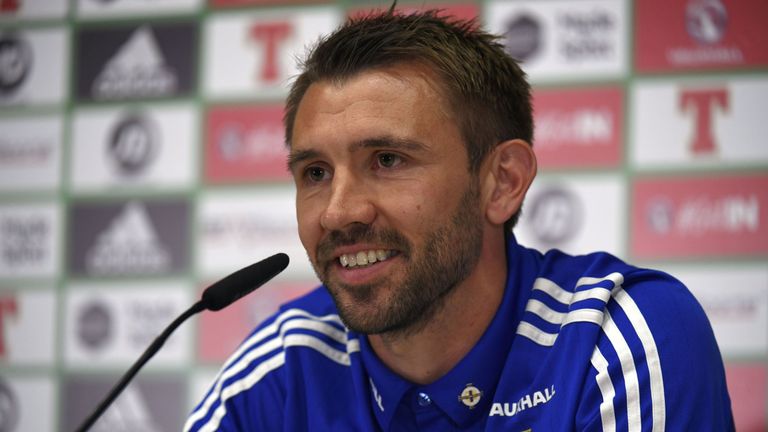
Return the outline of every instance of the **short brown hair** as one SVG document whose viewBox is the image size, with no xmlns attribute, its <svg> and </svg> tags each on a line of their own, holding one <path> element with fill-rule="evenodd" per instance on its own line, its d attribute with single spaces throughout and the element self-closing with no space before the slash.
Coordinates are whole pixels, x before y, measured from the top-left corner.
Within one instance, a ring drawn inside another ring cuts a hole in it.
<svg viewBox="0 0 768 432">
<path fill-rule="evenodd" d="M 437 73 L 441 80 L 439 84 L 450 103 L 466 146 L 471 172 L 476 173 L 485 158 L 497 144 L 506 140 L 519 139 L 532 143 L 533 124 L 529 85 L 525 74 L 514 59 L 507 55 L 497 37 L 481 30 L 475 22 L 444 16 L 437 9 L 406 15 L 391 11 L 352 18 L 334 32 L 320 40 L 311 50 L 301 66 L 302 71 L 293 84 L 287 99 L 284 120 L 287 146 L 291 146 L 293 127 L 299 104 L 310 85 L 323 80 L 340 82 L 364 71 L 406 62 L 425 64 Z M 518 217 L 516 213 L 505 225 L 511 230 Z"/>
</svg>

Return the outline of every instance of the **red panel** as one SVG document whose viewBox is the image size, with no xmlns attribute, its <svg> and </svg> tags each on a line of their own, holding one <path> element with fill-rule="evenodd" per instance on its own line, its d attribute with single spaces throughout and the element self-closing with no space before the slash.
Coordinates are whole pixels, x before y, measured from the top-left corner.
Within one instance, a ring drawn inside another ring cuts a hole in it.
<svg viewBox="0 0 768 432">
<path fill-rule="evenodd" d="M 763 66 L 768 64 L 768 49 L 764 43 L 768 38 L 768 2 L 761 0 L 726 1 L 722 0 L 645 0 L 636 2 L 636 64 L 638 71 L 653 72 L 682 70 L 740 68 L 752 66 Z"/>
<path fill-rule="evenodd" d="M 634 256 L 644 258 L 719 256 L 763 254 L 768 252 L 768 175 L 740 176 L 641 179 L 634 182 L 633 191 L 632 243 L 631 249 Z"/>
<path fill-rule="evenodd" d="M 601 87 L 597 88 L 546 90 L 535 90 L 534 95 L 534 111 L 536 128 L 534 142 L 534 148 L 541 168 L 578 167 L 618 167 L 621 161 L 623 117 L 623 90 L 618 87 Z"/>
<path fill-rule="evenodd" d="M 766 366 L 761 364 L 728 364 L 726 368 L 727 385 L 730 396 L 735 422 L 736 430 L 740 432 L 763 432 L 767 430 L 768 423 L 766 419 Z"/>
<path fill-rule="evenodd" d="M 305 283 L 273 283 L 266 286 L 229 306 L 224 310 L 217 312 L 203 312 L 200 317 L 199 328 L 198 359 L 203 362 L 220 363 L 227 359 L 237 347 L 257 325 L 278 310 L 279 306 L 307 292 L 317 284 L 315 281 Z"/>
<path fill-rule="evenodd" d="M 287 150 L 284 144 L 284 132 L 282 123 L 283 105 L 263 106 L 215 107 L 208 112 L 205 151 L 205 177 L 208 183 L 219 183 L 289 179 L 290 175 L 286 167 Z"/>
</svg>

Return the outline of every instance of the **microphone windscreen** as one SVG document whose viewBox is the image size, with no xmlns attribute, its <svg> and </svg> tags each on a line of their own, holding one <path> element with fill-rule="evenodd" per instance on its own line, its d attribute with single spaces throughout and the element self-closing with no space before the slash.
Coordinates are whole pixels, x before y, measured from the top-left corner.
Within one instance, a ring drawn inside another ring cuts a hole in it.
<svg viewBox="0 0 768 432">
<path fill-rule="evenodd" d="M 201 300 L 202 304 L 207 310 L 216 311 L 222 309 L 261 286 L 285 269 L 289 262 L 289 257 L 283 253 L 279 253 L 241 269 L 229 275 L 212 285 L 204 291 Z"/>
</svg>

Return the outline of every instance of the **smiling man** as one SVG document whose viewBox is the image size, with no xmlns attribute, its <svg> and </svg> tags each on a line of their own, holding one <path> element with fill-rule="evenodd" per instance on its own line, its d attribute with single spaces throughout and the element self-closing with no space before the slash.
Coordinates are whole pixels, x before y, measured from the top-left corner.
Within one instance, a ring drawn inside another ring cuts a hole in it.
<svg viewBox="0 0 768 432">
<path fill-rule="evenodd" d="M 512 230 L 536 171 L 529 87 L 521 70 L 492 37 L 471 24 L 441 17 L 434 12 L 405 16 L 391 12 L 350 21 L 313 48 L 288 97 L 285 119 L 290 168 L 296 183 L 296 206 L 300 238 L 323 286 L 286 306 L 252 333 L 225 365 L 207 395 L 190 416 L 184 430 L 269 431 L 450 431 L 454 430 L 565 431 L 725 431 L 734 429 L 720 355 L 704 312 L 681 283 L 661 272 L 633 267 L 604 252 L 575 257 L 554 250 L 543 254 L 517 245 Z"/>
</svg>

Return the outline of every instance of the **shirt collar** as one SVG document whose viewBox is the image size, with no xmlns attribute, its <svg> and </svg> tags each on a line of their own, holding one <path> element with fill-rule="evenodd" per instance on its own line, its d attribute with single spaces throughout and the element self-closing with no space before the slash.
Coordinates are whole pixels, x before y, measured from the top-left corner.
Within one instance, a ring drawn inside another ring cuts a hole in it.
<svg viewBox="0 0 768 432">
<path fill-rule="evenodd" d="M 479 341 L 461 361 L 444 376 L 428 386 L 418 386 L 405 380 L 393 372 L 379 360 L 373 351 L 365 336 L 360 336 L 362 360 L 369 376 L 369 393 L 375 415 L 382 430 L 388 430 L 394 414 L 406 393 L 411 389 L 426 393 L 438 407 L 458 425 L 463 426 L 473 423 L 478 417 L 487 415 L 500 376 L 514 337 L 514 331 L 520 316 L 520 304 L 519 273 L 520 251 L 513 235 L 509 235 L 507 247 L 508 275 L 503 299 L 492 321 Z"/>
</svg>

